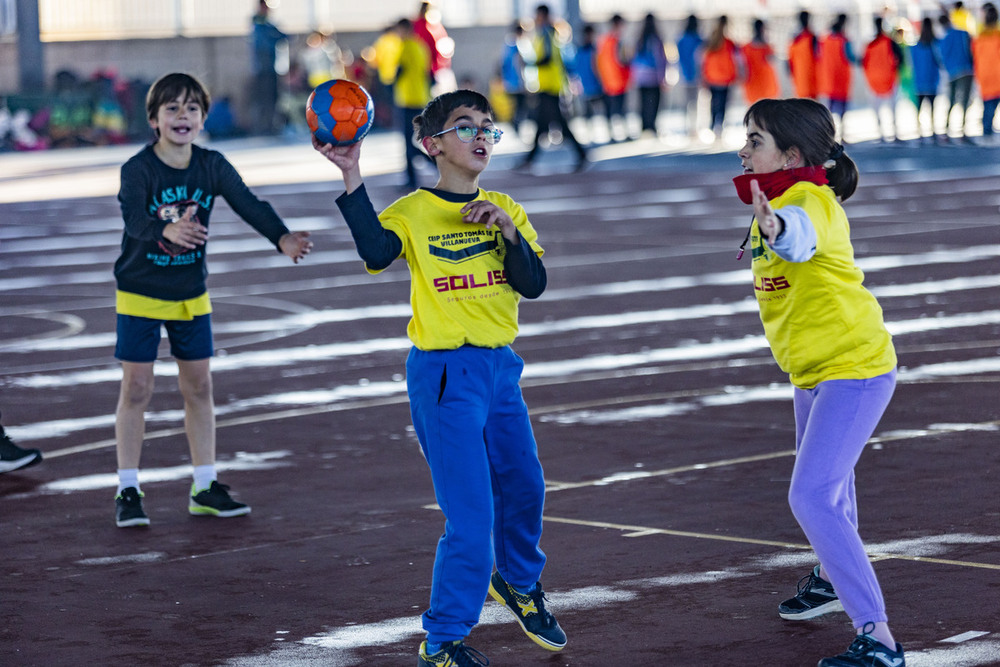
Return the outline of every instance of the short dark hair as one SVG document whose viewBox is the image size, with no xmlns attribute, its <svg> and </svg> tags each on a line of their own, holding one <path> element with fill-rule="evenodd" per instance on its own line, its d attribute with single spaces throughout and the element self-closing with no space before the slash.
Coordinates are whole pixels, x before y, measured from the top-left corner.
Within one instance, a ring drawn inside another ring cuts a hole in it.
<svg viewBox="0 0 1000 667">
<path fill-rule="evenodd" d="M 211 103 L 211 98 L 205 86 L 194 76 L 184 73 L 171 73 L 162 76 L 151 85 L 146 97 L 146 110 L 148 119 L 152 120 L 156 117 L 161 106 L 181 96 L 194 101 L 201 107 L 203 115 L 207 116 Z"/>
<path fill-rule="evenodd" d="M 459 107 L 465 106 L 488 114 L 492 119 L 494 112 L 487 98 L 479 92 L 466 89 L 461 89 L 456 91 L 448 92 L 440 95 L 429 102 L 420 115 L 414 119 L 413 124 L 418 140 L 437 134 L 445 129 L 444 125 L 452 112 Z"/>
<path fill-rule="evenodd" d="M 748 109 L 744 117 L 744 127 L 752 120 L 758 126 L 771 134 L 779 151 L 785 152 L 794 146 L 799 149 L 806 166 L 820 166 L 832 160 L 834 165 L 826 168 L 828 181 L 835 194 L 844 202 L 856 191 L 859 175 L 855 162 L 843 152 L 843 146 L 836 141 L 836 128 L 830 111 L 822 104 L 806 97 L 785 99 L 763 99 L 756 102 Z"/>
</svg>

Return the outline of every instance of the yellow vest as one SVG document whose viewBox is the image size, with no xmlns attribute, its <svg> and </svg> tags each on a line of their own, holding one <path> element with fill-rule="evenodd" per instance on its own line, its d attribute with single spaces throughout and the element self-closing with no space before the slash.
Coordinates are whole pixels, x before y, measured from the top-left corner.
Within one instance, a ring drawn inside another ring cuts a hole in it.
<svg viewBox="0 0 1000 667">
<path fill-rule="evenodd" d="M 545 57 L 546 40 L 550 43 L 551 51 L 551 58 L 547 63 L 538 65 L 537 70 L 539 92 L 558 96 L 562 91 L 566 77 L 560 46 L 557 41 L 555 31 L 550 27 L 546 27 L 536 36 L 534 43 L 537 61 Z"/>
<path fill-rule="evenodd" d="M 755 291 L 766 336 L 775 359 L 796 387 L 811 388 L 823 381 L 837 379 L 866 379 L 889 372 L 896 366 L 896 358 L 890 335 L 883 322 L 882 310 L 873 295 L 864 288 L 862 272 L 855 263 L 846 214 L 829 187 L 800 181 L 772 201 L 770 206 L 779 213 L 784 206 L 796 206 L 805 210 L 817 232 L 816 253 L 809 261 L 797 263 L 782 260 L 765 244 L 755 219 L 751 227 L 752 268 Z"/>
<path fill-rule="evenodd" d="M 406 260 L 411 274 L 411 306 L 414 313 L 406 329 L 410 340 L 420 350 L 450 350 L 466 345 L 495 348 L 511 344 L 518 333 L 518 304 L 521 296 L 508 285 L 503 262 L 507 249 L 498 228 L 487 230 L 483 224 L 463 223 L 461 210 L 467 202 L 449 202 L 425 190 L 418 190 L 392 203 L 379 216 L 382 226 L 400 236 L 403 246 L 400 256 Z M 544 251 L 537 243 L 537 235 L 522 207 L 505 194 L 480 190 L 477 198 L 491 201 L 508 213 L 524 238 L 540 257 Z"/>
</svg>

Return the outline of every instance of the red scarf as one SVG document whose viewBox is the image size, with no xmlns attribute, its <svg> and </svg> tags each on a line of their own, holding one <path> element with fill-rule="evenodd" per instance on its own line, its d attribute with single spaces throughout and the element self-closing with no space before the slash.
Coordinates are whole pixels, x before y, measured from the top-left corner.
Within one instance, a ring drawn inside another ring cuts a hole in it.
<svg viewBox="0 0 1000 667">
<path fill-rule="evenodd" d="M 738 176 L 733 179 L 739 197 L 744 203 L 749 205 L 753 203 L 751 187 L 751 182 L 755 179 L 768 200 L 772 200 L 782 194 L 795 183 L 804 181 L 813 183 L 817 185 L 827 185 L 826 169 L 822 166 L 810 166 L 761 174 L 749 173 Z"/>
</svg>

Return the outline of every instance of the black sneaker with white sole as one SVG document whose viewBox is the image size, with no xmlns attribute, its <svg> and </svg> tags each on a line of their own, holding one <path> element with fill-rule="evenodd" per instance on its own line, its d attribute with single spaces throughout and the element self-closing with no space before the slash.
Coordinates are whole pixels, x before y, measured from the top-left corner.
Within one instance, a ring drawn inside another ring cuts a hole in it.
<svg viewBox="0 0 1000 667">
<path fill-rule="evenodd" d="M 818 667 L 905 667 L 905 658 L 902 645 L 896 643 L 895 649 L 891 649 L 875 639 L 871 635 L 862 632 L 854 640 L 846 652 L 836 656 L 822 659 L 818 662 Z M 868 624 L 863 630 L 873 627 L 873 624 Z"/>
<path fill-rule="evenodd" d="M 39 449 L 25 449 L 16 445 L 4 431 L 2 426 L 0 426 L 0 473 L 10 472 L 19 469 L 28 467 L 39 463 L 42 459 L 42 455 Z"/>
<path fill-rule="evenodd" d="M 121 528 L 130 527 L 140 527 L 149 526 L 150 521 L 143 509 L 142 502 L 143 495 L 136 487 L 126 487 L 115 497 L 116 513 L 116 525 Z"/>
<path fill-rule="evenodd" d="M 780 617 L 787 620 L 807 620 L 825 614 L 844 610 L 832 584 L 819 576 L 820 567 L 817 565 L 811 573 L 798 581 L 796 596 L 784 601 L 778 607 Z"/>
<path fill-rule="evenodd" d="M 189 503 L 189 513 L 198 516 L 212 516 L 226 518 L 245 515 L 250 513 L 251 509 L 248 505 L 233 500 L 228 493 L 229 487 L 214 480 L 208 489 L 197 492 L 192 484 L 191 497 Z"/>
<path fill-rule="evenodd" d="M 525 633 L 530 639 L 543 648 L 552 651 L 561 651 L 567 643 L 566 636 L 553 615 L 545 607 L 545 597 L 541 584 L 537 583 L 532 592 L 528 594 L 520 593 L 510 586 L 498 572 L 494 572 L 491 578 L 489 590 L 490 595 L 512 612 Z"/>
</svg>

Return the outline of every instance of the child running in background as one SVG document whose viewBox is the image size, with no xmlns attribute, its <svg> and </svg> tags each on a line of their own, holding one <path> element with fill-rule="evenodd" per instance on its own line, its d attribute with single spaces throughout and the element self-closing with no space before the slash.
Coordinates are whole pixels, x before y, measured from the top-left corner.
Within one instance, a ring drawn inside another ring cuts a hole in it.
<svg viewBox="0 0 1000 667">
<path fill-rule="evenodd" d="M 776 360 L 794 386 L 796 456 L 789 493 L 789 506 L 821 563 L 801 583 L 797 595 L 778 606 L 781 618 L 800 621 L 833 611 L 846 610 L 858 633 L 846 653 L 819 661 L 820 667 L 904 667 L 903 650 L 889 630 L 882 592 L 858 532 L 858 520 L 853 469 L 893 395 L 896 376 L 896 355 L 878 303 L 863 286 L 863 274 L 855 263 L 847 217 L 840 203 L 854 194 L 859 171 L 836 140 L 834 118 L 824 106 L 810 99 L 762 100 L 751 106 L 743 118 L 748 140 L 738 154 L 745 172 L 734 180 L 742 202 L 753 205 L 755 216 L 750 228 L 754 285 L 765 333 Z"/>
<path fill-rule="evenodd" d="M 210 106 L 209 93 L 197 79 L 181 72 L 163 76 L 150 87 L 146 102 L 147 117 L 157 139 L 126 162 L 121 169 L 121 187 L 118 197 L 124 221 L 121 253 L 113 268 L 116 279 L 117 342 L 114 356 L 122 362 L 123 375 L 115 425 L 119 483 L 116 499 L 116 523 L 119 527 L 148 526 L 150 521 L 144 510 L 138 476 L 147 407 L 153 393 L 154 367 L 163 326 L 178 366 L 178 382 L 185 409 L 185 427 L 194 468 L 188 511 L 194 515 L 232 517 L 250 513 L 250 507 L 231 498 L 227 487 L 216 481 L 215 458 L 216 452 L 215 419 L 209 361 L 214 352 L 211 325 L 211 305 L 206 285 L 206 258 L 209 218 L 218 195 L 224 197 L 234 211 L 296 263 L 312 249 L 308 232 L 290 232 L 270 205 L 253 195 L 231 164 L 220 153 L 194 145 Z"/>
<path fill-rule="evenodd" d="M 359 167 L 361 143 L 336 147 L 313 140 L 315 148 L 342 171 L 346 192 L 336 199 L 369 273 L 379 273 L 401 256 L 410 266 L 412 315 L 407 332 L 413 344 L 405 365 L 412 420 L 447 524 L 438 544 L 432 579 L 430 607 L 422 616 L 427 638 L 420 646 L 418 665 L 425 667 L 488 664 L 483 655 L 463 642 L 478 620 L 487 592 L 513 612 L 528 637 L 544 648 L 557 652 L 566 645 L 566 636 L 547 607 L 539 580 L 547 558 L 539 548 L 544 498 L 544 479 L 526 406 L 519 385 L 523 362 L 510 347 L 518 331 L 518 303 L 521 297 L 538 298 L 547 284 L 536 234 L 522 207 L 505 194 L 480 189 L 479 180 L 502 133 L 495 125 L 488 99 L 473 91 L 461 90 L 435 97 L 414 121 L 417 138 L 440 172 L 436 187 L 407 194 L 377 215 L 368 196 Z"/>
</svg>

